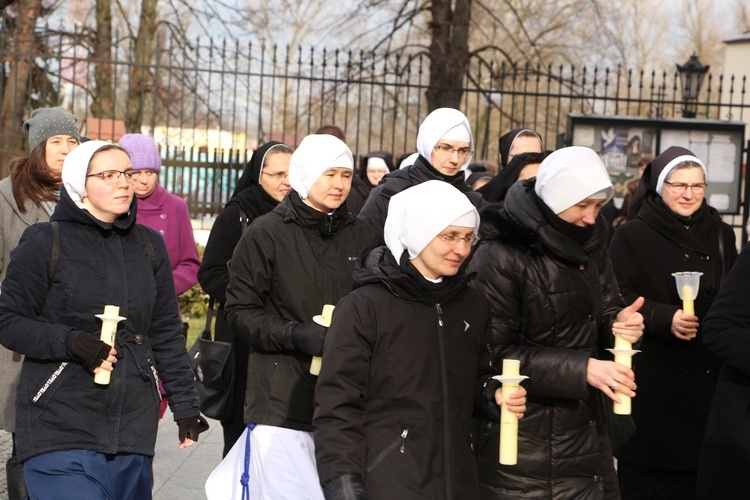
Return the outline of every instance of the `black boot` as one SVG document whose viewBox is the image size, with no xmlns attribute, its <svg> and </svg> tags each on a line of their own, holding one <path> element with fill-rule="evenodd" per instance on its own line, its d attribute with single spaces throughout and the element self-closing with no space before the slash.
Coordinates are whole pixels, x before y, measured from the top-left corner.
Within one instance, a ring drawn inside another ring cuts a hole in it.
<svg viewBox="0 0 750 500">
<path fill-rule="evenodd" d="M 15 457 L 11 457 L 6 464 L 6 472 L 8 491 L 8 496 L 9 500 L 25 500 L 28 494 L 23 471 L 23 466 Z"/>
</svg>

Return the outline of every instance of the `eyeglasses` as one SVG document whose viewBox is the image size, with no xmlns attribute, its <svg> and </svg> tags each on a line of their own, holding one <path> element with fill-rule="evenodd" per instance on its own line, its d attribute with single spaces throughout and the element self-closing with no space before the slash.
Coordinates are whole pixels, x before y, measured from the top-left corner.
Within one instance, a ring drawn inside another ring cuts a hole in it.
<svg viewBox="0 0 750 500">
<path fill-rule="evenodd" d="M 124 175 L 127 182 L 132 184 L 135 183 L 138 178 L 141 171 L 132 169 L 124 171 L 112 170 L 107 170 L 100 172 L 86 175 L 86 177 L 99 177 L 107 184 L 113 184 L 117 183 L 122 175 Z"/>
<path fill-rule="evenodd" d="M 278 172 L 274 173 L 262 172 L 263 175 L 267 175 L 272 179 L 275 181 L 280 181 L 288 178 L 288 172 Z"/>
<path fill-rule="evenodd" d="M 457 154 L 459 158 L 464 158 L 473 153 L 473 152 L 469 147 L 459 148 L 458 149 L 446 144 L 439 144 L 435 145 L 434 149 L 444 154 L 449 155 Z"/>
<path fill-rule="evenodd" d="M 707 186 L 707 183 L 701 183 L 689 184 L 685 183 L 664 181 L 664 184 L 667 184 L 674 193 L 680 195 L 684 193 L 689 187 L 694 194 L 702 194 Z"/>
<path fill-rule="evenodd" d="M 465 237 L 460 237 L 455 234 L 441 234 L 437 236 L 450 246 L 455 246 L 463 242 L 467 243 L 471 246 L 475 245 L 479 239 L 476 235 L 472 235 Z"/>
</svg>

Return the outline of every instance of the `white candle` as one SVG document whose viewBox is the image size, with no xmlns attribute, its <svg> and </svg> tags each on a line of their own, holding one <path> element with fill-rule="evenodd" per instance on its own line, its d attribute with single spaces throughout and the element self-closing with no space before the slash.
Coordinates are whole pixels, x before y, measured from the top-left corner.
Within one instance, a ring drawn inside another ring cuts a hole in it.
<svg viewBox="0 0 750 500">
<path fill-rule="evenodd" d="M 515 414 L 507 410 L 507 406 L 504 402 L 501 407 L 500 428 L 499 457 L 499 463 L 506 465 L 513 465 L 517 464 L 518 431 L 518 420 Z M 503 364 L 502 377 L 519 377 L 520 373 L 520 360 L 504 359 Z M 519 385 L 519 381 L 502 382 L 502 393 L 504 399 L 516 391 Z"/>
<path fill-rule="evenodd" d="M 100 340 L 110 346 L 114 346 L 117 326 L 117 323 L 125 318 L 119 316 L 119 307 L 112 305 L 105 305 L 104 313 L 96 316 L 102 320 L 102 325 L 100 333 Z M 94 379 L 95 383 L 102 385 L 107 385 L 110 383 L 111 371 L 100 368 Z M 101 365 L 107 364 L 111 366 L 111 363 L 105 360 Z"/>
<path fill-rule="evenodd" d="M 694 304 L 694 300 L 690 299 L 688 300 L 683 300 L 683 310 L 685 314 L 695 316 Z M 684 285 L 682 288 L 682 297 L 693 297 L 695 293 L 693 289 L 690 285 Z M 685 334 L 687 338 L 695 338 L 696 334 L 694 333 Z"/>
<path fill-rule="evenodd" d="M 632 369 L 632 343 L 625 341 L 621 336 L 616 334 L 615 337 L 615 350 L 614 348 L 615 357 L 614 358 L 615 362 L 626 366 Z M 615 394 L 619 397 L 622 402 L 620 403 L 614 402 L 614 413 L 621 415 L 631 415 L 631 397 L 625 395 L 620 392 L 615 390 Z M 618 354 L 618 350 L 628 351 L 628 353 Z"/>
<path fill-rule="evenodd" d="M 324 326 L 329 326 L 332 319 L 332 316 L 335 306 L 331 304 L 325 304 L 323 308 L 322 313 L 320 317 L 320 323 Z M 319 376 L 322 365 L 322 357 L 318 356 L 312 356 L 311 363 L 309 371 L 312 375 Z"/>
</svg>

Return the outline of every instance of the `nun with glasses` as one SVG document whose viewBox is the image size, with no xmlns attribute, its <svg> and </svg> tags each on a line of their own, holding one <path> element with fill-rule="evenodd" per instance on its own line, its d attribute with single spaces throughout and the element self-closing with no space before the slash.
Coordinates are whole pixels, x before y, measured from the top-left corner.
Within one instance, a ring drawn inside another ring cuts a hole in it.
<svg viewBox="0 0 750 500">
<path fill-rule="evenodd" d="M 322 369 L 316 388 L 314 426 L 317 464 L 327 499 L 477 499 L 478 483 L 471 444 L 471 419 L 475 404 L 496 418 L 503 394 L 491 377 L 494 373 L 487 351 L 490 323 L 488 305 L 481 295 L 467 286 L 473 276 L 463 273 L 466 261 L 477 238 L 479 215 L 465 195 L 447 183 L 433 179 L 401 192 L 391 199 L 384 231 L 385 245 L 363 253 L 354 274 L 355 289 L 338 302 L 324 345 Z M 507 395 L 509 408 L 520 418 L 524 412 L 525 389 Z"/>
<path fill-rule="evenodd" d="M 199 413 L 197 392 L 184 344 L 169 258 L 163 239 L 156 231 L 136 224 L 137 205 L 133 187 L 138 176 L 123 148 L 101 141 L 89 141 L 75 148 L 64 159 L 60 200 L 49 222 L 30 225 L 12 254 L 0 297 L 0 343 L 25 356 L 16 399 L 16 447 L 23 466 L 30 498 L 78 499 L 83 498 L 148 499 L 152 497 L 151 459 L 156 444 L 159 400 L 157 373 L 162 377 L 182 448 L 192 445 L 209 426 Z M 105 306 L 118 306 L 116 333 L 112 346 L 99 339 Z M 95 374 L 109 372 L 109 384 L 95 381 Z"/>
<path fill-rule="evenodd" d="M 648 498 L 694 498 L 696 494 L 696 476 L 717 375 L 717 364 L 706 344 L 701 325 L 737 255 L 734 231 L 707 202 L 707 171 L 703 162 L 687 149 L 673 145 L 654 158 L 646 167 L 629 208 L 629 219 L 615 232 L 610 247 L 610 254 L 621 292 L 627 301 L 642 295 L 646 300 L 642 309 L 646 328 L 640 353 L 632 359 L 638 378 L 638 397 L 632 401 L 632 414 L 637 432 L 616 453 L 623 499 Z M 685 312 L 672 272 L 701 272 L 700 289 L 694 304 L 694 312 Z M 679 414 L 679 419 L 665 417 Z"/>
<path fill-rule="evenodd" d="M 250 498 L 274 498 L 319 499 L 323 497 L 315 464 L 315 455 L 312 432 L 313 398 L 317 378 L 310 373 L 312 357 L 321 355 L 327 328 L 316 323 L 312 318 L 321 314 L 324 304 L 334 304 L 351 289 L 352 272 L 360 251 L 375 240 L 371 227 L 348 211 L 345 202 L 351 188 L 353 158 L 349 148 L 338 138 L 324 133 L 306 136 L 292 155 L 289 170 L 290 191 L 275 209 L 256 218 L 238 242 L 229 265 L 229 282 L 226 292 L 225 316 L 232 332 L 250 346 L 244 408 L 244 421 L 250 425 L 249 488 Z"/>
<path fill-rule="evenodd" d="M 461 111 L 451 108 L 439 108 L 430 113 L 420 126 L 417 138 L 418 155 L 413 164 L 385 175 L 378 186 L 372 189 L 366 203 L 359 213 L 359 217 L 373 226 L 378 234 L 382 237 L 389 201 L 393 195 L 418 184 L 431 180 L 437 180 L 447 182 L 466 195 L 475 207 L 481 207 L 484 202 L 481 195 L 472 191 L 471 187 L 465 182 L 466 177 L 464 170 L 469 166 L 473 154 L 474 144 L 468 119 Z"/>
<path fill-rule="evenodd" d="M 506 466 L 498 463 L 498 423 L 488 422 L 482 426 L 477 451 L 481 498 L 620 498 L 612 449 L 605 422 L 613 401 L 621 401 L 614 391 L 633 397 L 636 387 L 634 371 L 605 357 L 614 343 L 613 332 L 630 342 L 637 342 L 643 333 L 643 318 L 638 311 L 644 300 L 638 297 L 628 308 L 619 291 L 606 246 L 607 229 L 599 210 L 615 194 L 607 172 L 597 153 L 586 147 L 570 147 L 557 150 L 542 161 L 536 177 L 515 183 L 509 190 L 503 204 L 489 205 L 482 213 L 481 238 L 468 269 L 479 273 L 473 284 L 491 303 L 492 338 L 490 342 L 491 358 L 496 366 L 504 358 L 520 359 L 521 373 L 530 377 L 525 384 L 528 394 L 527 411 L 519 427 L 518 466 Z"/>
</svg>

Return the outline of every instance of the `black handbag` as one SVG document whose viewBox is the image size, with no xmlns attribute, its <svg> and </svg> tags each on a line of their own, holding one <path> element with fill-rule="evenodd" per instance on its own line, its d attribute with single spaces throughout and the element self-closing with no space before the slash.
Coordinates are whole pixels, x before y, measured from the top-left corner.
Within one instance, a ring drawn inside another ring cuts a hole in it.
<svg viewBox="0 0 750 500">
<path fill-rule="evenodd" d="M 189 351 L 190 363 L 193 369 L 196 385 L 200 400 L 200 411 L 208 417 L 221 420 L 227 417 L 232 408 L 233 390 L 235 375 L 235 359 L 233 342 L 217 341 L 212 339 L 211 326 L 213 315 L 214 299 L 210 298 L 209 303 L 206 326 Z"/>
</svg>

